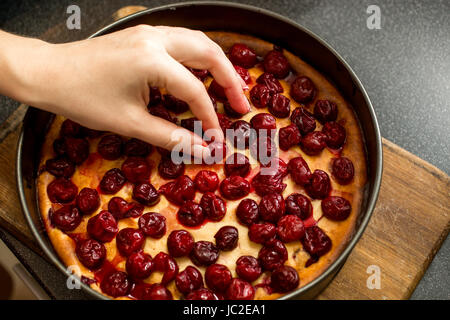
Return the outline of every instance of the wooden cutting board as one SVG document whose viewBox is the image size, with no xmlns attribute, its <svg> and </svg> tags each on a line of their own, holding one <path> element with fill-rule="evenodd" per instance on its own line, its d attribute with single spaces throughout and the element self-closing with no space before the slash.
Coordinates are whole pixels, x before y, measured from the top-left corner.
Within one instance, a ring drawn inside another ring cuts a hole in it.
<svg viewBox="0 0 450 320">
<path fill-rule="evenodd" d="M 387 140 L 383 138 L 384 169 L 378 202 L 370 222 L 364 234 L 339 273 L 331 283 L 317 298 L 322 299 L 408 299 L 431 262 L 434 256 L 447 236 L 450 228 L 450 177 L 435 167 Z M 27 106 L 21 105 L 0 127 L 0 225 L 8 230 L 32 249 L 43 255 L 33 237 L 23 216 L 16 189 L 15 172 L 16 147 L 22 119 L 26 111 Z M 368 279 L 374 270 L 380 270 L 380 288 L 369 289 L 367 285 Z M 120 10 L 114 14 L 114 18 L 120 18 L 144 7 L 127 7 Z M 45 35 L 47 39 L 52 38 L 58 28 L 54 28 Z"/>
</svg>

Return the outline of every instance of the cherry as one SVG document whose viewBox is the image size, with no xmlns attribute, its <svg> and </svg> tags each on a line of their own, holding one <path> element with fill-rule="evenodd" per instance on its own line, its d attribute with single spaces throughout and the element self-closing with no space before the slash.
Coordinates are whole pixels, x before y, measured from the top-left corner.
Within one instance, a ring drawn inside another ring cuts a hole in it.
<svg viewBox="0 0 450 320">
<path fill-rule="evenodd" d="M 232 226 L 224 226 L 218 230 L 214 237 L 215 239 L 216 245 L 220 250 L 225 251 L 230 251 L 237 247 L 238 243 L 239 236 L 238 229 Z"/>
<path fill-rule="evenodd" d="M 322 131 L 326 136 L 326 143 L 329 147 L 333 149 L 337 149 L 341 148 L 344 144 L 346 140 L 346 132 L 344 127 L 339 124 L 335 122 L 328 122 L 323 126 Z"/>
<path fill-rule="evenodd" d="M 83 188 L 77 196 L 76 198 L 76 202 L 77 206 L 82 213 L 85 214 L 90 214 L 97 210 L 99 208 L 100 204 L 100 198 L 98 193 L 97 190 L 89 188 Z"/>
<path fill-rule="evenodd" d="M 254 223 L 259 219 L 259 211 L 258 204 L 252 199 L 243 199 L 239 204 L 236 210 L 236 215 L 240 222 L 245 225 L 249 226 Z"/>
<path fill-rule="evenodd" d="M 194 291 L 187 295 L 186 299 L 189 300 L 219 300 L 218 296 L 212 291 L 206 288 L 201 288 Z"/>
<path fill-rule="evenodd" d="M 238 278 L 234 278 L 229 285 L 225 295 L 227 299 L 232 300 L 253 300 L 255 295 L 255 290 L 253 286 L 249 283 L 248 282 Z"/>
<path fill-rule="evenodd" d="M 312 114 L 304 108 L 302 107 L 297 107 L 292 113 L 290 118 L 292 123 L 296 125 L 302 135 L 306 135 L 306 134 L 315 130 L 316 126 L 316 122 Z"/>
<path fill-rule="evenodd" d="M 166 232 L 166 218 L 159 213 L 155 212 L 147 212 L 140 217 L 138 221 L 138 225 L 140 230 L 147 236 L 157 239 L 161 238 Z"/>
<path fill-rule="evenodd" d="M 150 97 L 148 107 L 156 105 L 162 102 L 162 96 L 160 91 L 158 87 L 150 87 L 149 90 L 150 88 L 149 99 Z"/>
<path fill-rule="evenodd" d="M 212 221 L 218 221 L 222 220 L 226 213 L 226 204 L 224 200 L 220 197 L 211 192 L 208 192 L 203 195 L 201 199 L 200 204 L 206 217 L 207 218 Z"/>
<path fill-rule="evenodd" d="M 194 179 L 194 183 L 197 190 L 204 193 L 207 192 L 214 192 L 218 187 L 219 183 L 219 179 L 217 173 L 213 171 L 207 170 L 200 170 L 196 175 Z"/>
<path fill-rule="evenodd" d="M 283 197 L 279 194 L 274 193 L 270 193 L 263 196 L 259 204 L 259 209 L 260 215 L 262 220 L 269 222 L 276 223 L 285 213 L 285 203 Z"/>
<path fill-rule="evenodd" d="M 178 205 L 182 205 L 185 201 L 189 200 L 193 200 L 195 196 L 195 188 L 194 183 L 187 175 L 183 175 L 179 177 L 174 181 L 169 183 L 161 187 L 162 192 L 170 202 L 172 202 Z"/>
<path fill-rule="evenodd" d="M 177 288 L 182 294 L 187 295 L 192 292 L 203 287 L 203 278 L 201 272 L 196 268 L 192 266 L 187 266 L 184 270 L 177 275 L 175 279 L 175 284 Z"/>
<path fill-rule="evenodd" d="M 125 228 L 120 230 L 116 237 L 116 241 L 117 249 L 119 250 L 120 254 L 124 256 L 128 256 L 137 251 L 141 249 L 145 241 L 145 237 L 142 231 L 138 229 L 129 228 Z"/>
<path fill-rule="evenodd" d="M 315 104 L 314 111 L 314 115 L 318 121 L 322 123 L 323 124 L 327 122 L 335 121 L 337 118 L 337 105 L 333 102 L 329 100 L 318 100 Z"/>
<path fill-rule="evenodd" d="M 324 216 L 331 220 L 337 221 L 341 221 L 346 219 L 350 215 L 351 211 L 351 205 L 349 201 L 344 198 L 337 196 L 330 196 L 322 200 L 321 206 Z"/>
<path fill-rule="evenodd" d="M 199 121 L 198 118 L 194 117 L 190 117 L 192 118 L 187 118 L 183 119 L 180 121 L 180 125 L 184 128 L 190 131 L 195 133 L 196 127 L 196 122 Z M 198 133 L 199 136 L 202 136 L 202 129 L 201 122 L 200 120 L 200 125 L 199 127 L 200 129 Z"/>
<path fill-rule="evenodd" d="M 173 300 L 173 297 L 171 292 L 164 285 L 155 283 L 151 285 L 145 289 L 142 298 L 144 300 Z"/>
<path fill-rule="evenodd" d="M 226 160 L 224 166 L 224 170 L 225 174 L 227 177 L 236 175 L 237 176 L 246 177 L 250 171 L 251 168 L 250 163 L 248 157 L 243 154 L 239 153 L 233 153 L 235 154 L 229 156 Z"/>
<path fill-rule="evenodd" d="M 202 224 L 205 218 L 202 207 L 198 204 L 193 201 L 188 200 L 181 206 L 177 213 L 177 217 L 180 223 L 185 226 L 190 227 L 194 227 L 198 226 Z"/>
<path fill-rule="evenodd" d="M 114 168 L 107 171 L 100 182 L 99 186 L 101 191 L 106 194 L 114 194 L 116 193 L 122 188 L 126 181 L 126 177 L 125 176 L 121 170 L 117 168 Z"/>
<path fill-rule="evenodd" d="M 47 193 L 49 198 L 51 202 L 56 203 L 67 203 L 72 202 L 75 198 L 78 192 L 78 188 L 71 180 L 64 178 L 55 178 L 47 187 Z"/>
<path fill-rule="evenodd" d="M 317 226 L 314 226 L 306 228 L 305 233 L 305 237 L 301 240 L 304 250 L 310 254 L 310 255 L 315 257 L 319 257 L 327 253 L 331 248 L 332 244 L 331 240 L 321 228 Z"/>
<path fill-rule="evenodd" d="M 250 123 L 253 129 L 255 129 L 257 134 L 260 134 L 260 130 L 267 130 L 266 132 L 266 136 L 271 136 L 271 131 L 269 130 L 273 130 L 276 129 L 276 120 L 271 114 L 267 113 L 257 113 L 250 121 Z"/>
<path fill-rule="evenodd" d="M 287 59 L 281 51 L 277 50 L 271 50 L 265 55 L 263 63 L 264 71 L 273 74 L 276 78 L 280 79 L 284 78 L 288 75 L 290 71 L 290 67 L 289 63 Z"/>
<path fill-rule="evenodd" d="M 131 138 L 125 143 L 124 148 L 124 154 L 131 157 L 145 157 L 149 155 L 153 150 L 153 146 L 145 142 L 135 138 Z"/>
<path fill-rule="evenodd" d="M 234 65 L 234 67 L 236 71 L 244 81 L 247 84 L 251 83 L 251 77 L 249 71 L 245 68 L 242 67 L 238 65 Z"/>
<path fill-rule="evenodd" d="M 151 167 L 144 158 L 140 157 L 128 157 L 123 163 L 121 169 L 127 180 L 133 183 L 144 182 L 149 180 L 150 175 L 151 171 Z"/>
<path fill-rule="evenodd" d="M 135 218 L 139 216 L 143 213 L 144 208 L 141 204 L 135 203 L 129 203 L 120 197 L 112 197 L 108 204 L 108 210 L 114 217 L 117 220 L 130 217 Z"/>
<path fill-rule="evenodd" d="M 152 106 L 149 110 L 150 114 L 176 124 L 178 121 L 179 120 L 175 117 L 172 117 L 172 116 L 166 108 L 161 104 L 156 104 L 158 105 Z"/>
<path fill-rule="evenodd" d="M 203 82 L 209 75 L 209 71 L 204 69 L 198 69 L 188 68 L 189 71 L 201 81 Z"/>
<path fill-rule="evenodd" d="M 286 215 L 279 220 L 277 224 L 277 234 L 280 240 L 285 243 L 294 241 L 299 240 L 303 237 L 305 233 L 305 229 L 302 220 L 298 216 L 294 215 Z"/>
<path fill-rule="evenodd" d="M 284 160 L 281 160 L 283 159 L 277 157 L 277 158 L 274 157 L 267 165 L 261 164 L 261 168 L 264 168 L 264 175 L 274 176 L 275 177 L 279 178 L 283 178 L 288 175 L 288 167 Z M 263 173 L 263 169 L 261 169 L 261 174 Z"/>
<path fill-rule="evenodd" d="M 144 205 L 149 206 L 153 206 L 157 204 L 160 200 L 160 196 L 158 192 L 155 187 L 151 184 L 146 182 L 142 182 L 140 183 L 135 185 L 134 189 L 133 190 L 133 199 Z"/>
<path fill-rule="evenodd" d="M 270 240 L 274 239 L 276 235 L 276 228 L 274 224 L 266 222 L 262 222 L 264 223 L 258 223 L 252 224 L 249 228 L 249 230 L 248 235 L 250 240 L 256 243 L 263 244 Z"/>
<path fill-rule="evenodd" d="M 309 196 L 314 199 L 323 199 L 328 196 L 331 190 L 331 185 L 329 177 L 327 173 L 321 170 L 316 169 L 312 175 L 309 183 L 305 185 L 305 189 Z"/>
<path fill-rule="evenodd" d="M 205 159 L 204 163 L 207 164 L 222 163 L 225 158 L 227 155 L 227 146 L 225 142 L 219 142 L 213 141 L 208 145 L 208 149 L 210 150 L 211 155 L 210 157 Z"/>
<path fill-rule="evenodd" d="M 277 149 L 274 140 L 269 136 L 265 137 L 260 135 L 250 146 L 250 154 L 255 158 L 263 165 L 267 165 L 272 161 L 273 157 L 277 155 Z"/>
<path fill-rule="evenodd" d="M 119 158 L 122 154 L 123 150 L 123 141 L 122 139 L 119 135 L 113 134 L 109 135 L 103 136 L 98 145 L 97 149 L 99 153 L 104 159 L 111 160 L 115 160 Z"/>
<path fill-rule="evenodd" d="M 282 93 L 284 90 L 280 82 L 275 78 L 273 74 L 265 72 L 259 76 L 256 81 L 257 83 L 265 85 L 269 90 L 270 92 L 275 93 Z"/>
<path fill-rule="evenodd" d="M 185 102 L 169 94 L 165 94 L 164 96 L 164 100 L 163 101 L 164 107 L 173 112 L 176 114 L 180 114 L 185 112 L 189 110 L 189 105 Z"/>
<path fill-rule="evenodd" d="M 291 215 L 295 215 L 299 217 L 300 219 L 305 220 L 311 216 L 312 212 L 312 205 L 310 199 L 305 196 L 301 194 L 297 193 L 293 193 L 287 197 L 285 201 L 286 207 L 286 213 Z"/>
<path fill-rule="evenodd" d="M 79 260 L 83 265 L 89 269 L 96 269 L 100 267 L 103 263 L 106 257 L 106 250 L 105 246 L 101 243 L 93 239 L 86 239 L 77 242 L 76 247 L 76 254 Z"/>
<path fill-rule="evenodd" d="M 75 171 L 75 167 L 73 163 L 65 157 L 56 157 L 58 158 L 48 159 L 45 164 L 45 169 L 50 173 L 56 177 L 61 177 L 70 178 L 73 174 Z"/>
<path fill-rule="evenodd" d="M 272 272 L 271 279 L 271 287 L 277 292 L 281 293 L 285 293 L 293 290 L 298 287 L 300 282 L 299 278 L 298 273 L 295 269 L 289 266 L 281 266 Z"/>
<path fill-rule="evenodd" d="M 214 291 L 219 292 L 224 292 L 228 287 L 231 283 L 232 279 L 232 275 L 229 269 L 225 265 L 219 264 L 213 264 L 208 266 L 205 272 L 205 281 L 208 287 Z"/>
<path fill-rule="evenodd" d="M 58 156 L 65 155 L 66 153 L 65 139 L 61 138 L 57 138 L 59 139 L 55 139 L 52 145 L 53 147 L 54 153 Z"/>
<path fill-rule="evenodd" d="M 208 89 L 208 93 L 213 96 L 218 100 L 223 102 L 227 101 L 227 96 L 226 96 L 224 88 L 215 80 L 213 80 L 210 84 L 209 88 Z"/>
<path fill-rule="evenodd" d="M 311 179 L 312 175 L 308 165 L 305 160 L 301 157 L 297 157 L 291 159 L 288 164 L 288 170 L 290 174 L 293 181 L 297 184 L 301 186 L 308 184 Z"/>
<path fill-rule="evenodd" d="M 222 114 L 218 113 L 217 112 L 217 116 L 218 118 L 219 124 L 223 132 L 226 133 L 226 130 L 231 128 L 232 127 L 232 123 L 230 119 L 226 116 Z"/>
<path fill-rule="evenodd" d="M 320 153 L 326 146 L 327 137 L 323 132 L 317 131 L 313 131 L 304 136 L 301 141 L 301 148 L 306 154 L 311 155 L 316 155 Z"/>
<path fill-rule="evenodd" d="M 67 137 L 64 141 L 64 147 L 65 153 L 69 159 L 71 161 L 76 164 L 80 164 L 86 160 L 88 158 L 89 154 L 89 143 L 87 140 L 80 138 L 75 138 Z"/>
<path fill-rule="evenodd" d="M 250 99 L 253 104 L 256 108 L 265 108 L 267 107 L 269 102 L 272 95 L 271 91 L 266 85 L 258 83 L 250 90 Z"/>
<path fill-rule="evenodd" d="M 105 132 L 93 129 L 92 129 L 82 126 L 81 129 L 81 135 L 93 139 L 100 137 L 100 136 Z"/>
<path fill-rule="evenodd" d="M 63 137 L 81 137 L 82 135 L 82 126 L 79 124 L 69 119 L 65 119 L 61 125 L 60 134 Z"/>
<path fill-rule="evenodd" d="M 344 185 L 349 183 L 353 180 L 354 174 L 354 168 L 353 164 L 351 160 L 345 157 L 341 157 L 334 159 L 332 162 L 332 173 L 333 175 L 340 184 Z"/>
<path fill-rule="evenodd" d="M 279 267 L 283 265 L 285 261 L 287 261 L 288 257 L 288 253 L 286 248 L 284 244 L 280 240 L 276 239 L 272 239 L 265 243 L 263 247 L 259 250 L 258 259 L 261 265 L 264 270 L 272 271 Z"/>
<path fill-rule="evenodd" d="M 208 266 L 215 263 L 219 256 L 219 250 L 212 242 L 206 241 L 198 241 L 194 243 L 194 246 L 189 256 L 191 260 L 195 265 L 200 266 Z"/>
<path fill-rule="evenodd" d="M 247 121 L 243 120 L 238 120 L 233 123 L 232 127 L 233 131 L 234 147 L 235 147 L 242 150 L 248 148 L 249 144 L 249 141 L 252 134 L 252 130 L 251 126 Z"/>
<path fill-rule="evenodd" d="M 176 257 L 180 257 L 189 255 L 193 248 L 194 244 L 194 239 L 190 233 L 184 230 L 173 230 L 170 234 L 167 240 L 167 244 L 168 250 L 171 256 Z"/>
<path fill-rule="evenodd" d="M 252 186 L 257 194 L 262 197 L 262 196 L 273 193 L 282 193 L 287 185 L 283 183 L 281 176 L 277 175 L 264 175 L 259 172 L 252 180 Z"/>
<path fill-rule="evenodd" d="M 262 273 L 262 269 L 257 259 L 251 256 L 240 256 L 236 262 L 236 272 L 239 277 L 244 280 L 250 282 L 252 282 L 258 279 Z"/>
<path fill-rule="evenodd" d="M 279 129 L 279 145 L 280 149 L 286 151 L 290 149 L 291 147 L 296 145 L 300 143 L 301 139 L 301 134 L 296 125 L 292 124 L 291 125 Z"/>
<path fill-rule="evenodd" d="M 116 221 L 112 214 L 107 211 L 103 210 L 98 214 L 92 217 L 88 220 L 87 229 L 88 234 L 93 238 L 101 242 L 110 242 L 116 235 L 118 231 L 118 226 Z"/>
<path fill-rule="evenodd" d="M 290 93 L 291 97 L 296 101 L 302 103 L 307 103 L 313 100 L 316 94 L 317 89 L 312 81 L 308 77 L 304 76 L 297 76 L 295 80 L 291 83 Z"/>
<path fill-rule="evenodd" d="M 154 270 L 157 271 L 164 272 L 161 282 L 162 285 L 165 285 L 174 280 L 179 270 L 176 260 L 167 254 L 163 252 L 159 252 L 154 258 L 153 260 L 154 266 Z"/>
<path fill-rule="evenodd" d="M 77 207 L 70 205 L 66 205 L 55 211 L 51 213 L 51 221 L 54 226 L 63 231 L 72 231 L 77 228 L 80 223 L 81 223 L 82 217 Z"/>
<path fill-rule="evenodd" d="M 281 94 L 277 93 L 276 92 L 271 98 L 268 105 L 268 109 L 271 114 L 278 118 L 285 118 L 289 117 L 290 111 L 290 99 L 285 96 Z"/>
<path fill-rule="evenodd" d="M 235 43 L 230 49 L 228 54 L 230 60 L 233 64 L 238 65 L 244 68 L 251 68 L 255 65 L 257 61 L 257 57 L 255 52 L 246 45 L 241 43 Z"/>
<path fill-rule="evenodd" d="M 249 182 L 245 179 L 239 176 L 231 176 L 226 178 L 221 182 L 220 187 L 220 191 L 224 198 L 231 200 L 237 200 L 244 197 L 248 195 L 250 191 L 250 186 Z"/>
<path fill-rule="evenodd" d="M 142 251 L 137 252 L 133 253 L 127 258 L 126 263 L 126 270 L 129 275 L 134 279 L 144 279 L 150 276 L 151 272 L 152 274 L 153 262 L 151 256 L 147 254 Z"/>
<path fill-rule="evenodd" d="M 158 167 L 158 171 L 160 176 L 165 179 L 175 179 L 184 174 L 185 170 L 185 164 L 182 162 L 178 164 L 172 161 L 170 157 L 161 157 L 160 163 L 159 163 Z"/>
<path fill-rule="evenodd" d="M 132 284 L 126 273 L 121 271 L 113 271 L 106 275 L 102 280 L 100 284 L 101 291 L 106 294 L 113 297 L 126 296 L 129 292 L 132 286 Z"/>
</svg>

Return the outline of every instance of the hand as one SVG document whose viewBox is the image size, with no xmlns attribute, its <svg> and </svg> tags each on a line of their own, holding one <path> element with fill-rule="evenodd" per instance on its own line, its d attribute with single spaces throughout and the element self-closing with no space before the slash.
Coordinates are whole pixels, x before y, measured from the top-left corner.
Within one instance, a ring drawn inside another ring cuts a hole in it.
<svg viewBox="0 0 450 320">
<path fill-rule="evenodd" d="M 146 108 L 149 101 L 149 86 L 163 87 L 174 96 L 187 102 L 195 116 L 202 121 L 204 130 L 215 129 L 215 139 L 222 140 L 223 135 L 210 99 L 202 82 L 195 77 L 185 66 L 197 69 L 207 69 L 224 89 L 232 107 L 240 113 L 247 113 L 250 108 L 243 91 L 245 85 L 219 46 L 212 41 L 203 33 L 182 28 L 166 27 L 155 27 L 141 25 L 96 38 L 65 44 L 50 44 L 43 42 L 33 42 L 33 48 L 23 50 L 23 41 L 33 40 L 8 35 L 10 41 L 22 48 L 10 53 L 8 66 L 12 77 L 18 80 L 18 89 L 10 86 L 3 90 L 15 98 L 34 106 L 62 115 L 93 129 L 111 131 L 127 136 L 135 137 L 169 150 L 181 142 L 184 146 L 191 145 L 204 153 L 206 148 L 203 140 L 191 132 L 167 121 L 149 114 Z M 172 134 L 176 129 L 183 130 L 183 141 L 176 140 Z M 5 76 L 0 78 L 0 93 L 2 88 L 2 81 L 8 81 Z M 0 33 L 0 42 L 2 37 L 6 33 Z"/>
</svg>

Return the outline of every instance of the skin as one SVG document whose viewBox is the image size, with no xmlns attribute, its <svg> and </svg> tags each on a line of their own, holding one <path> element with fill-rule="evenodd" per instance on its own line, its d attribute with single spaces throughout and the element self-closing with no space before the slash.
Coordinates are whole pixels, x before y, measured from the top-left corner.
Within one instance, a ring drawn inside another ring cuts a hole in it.
<svg viewBox="0 0 450 320">
<path fill-rule="evenodd" d="M 141 25 L 96 38 L 62 44 L 52 44 L 36 39 L 25 38 L 0 31 L 0 93 L 23 103 L 64 116 L 92 129 L 111 131 L 127 136 L 134 137 L 169 150 L 181 145 L 186 150 L 191 150 L 198 155 L 208 156 L 209 152 L 204 141 L 198 136 L 187 130 L 165 120 L 151 115 L 147 112 L 146 107 L 149 102 L 149 86 L 166 88 L 169 93 L 187 102 L 195 116 L 202 121 L 203 127 L 214 139 L 222 141 L 223 137 L 214 108 L 202 82 L 195 77 L 185 66 L 197 69 L 207 69 L 224 89 L 232 107 L 240 113 L 247 113 L 251 109 L 243 91 L 246 86 L 220 47 L 200 31 L 171 27 Z"/>
</svg>

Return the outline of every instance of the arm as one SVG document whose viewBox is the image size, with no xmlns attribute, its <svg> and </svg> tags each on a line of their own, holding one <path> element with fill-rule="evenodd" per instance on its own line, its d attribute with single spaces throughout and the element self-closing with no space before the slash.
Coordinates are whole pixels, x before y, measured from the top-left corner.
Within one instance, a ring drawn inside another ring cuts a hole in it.
<svg viewBox="0 0 450 320">
<path fill-rule="evenodd" d="M 172 132 L 177 129 L 185 130 L 182 144 L 191 144 L 204 149 L 202 139 L 185 129 L 181 129 L 174 124 L 149 114 L 146 109 L 149 99 L 149 86 L 165 87 L 171 94 L 187 102 L 195 116 L 202 120 L 204 129 L 215 129 L 215 139 L 224 139 L 210 99 L 202 83 L 182 65 L 198 69 L 208 69 L 216 80 L 223 86 L 230 103 L 237 112 L 246 113 L 250 108 L 242 89 L 244 84 L 221 49 L 201 32 L 181 28 L 163 27 L 137 26 L 97 38 L 63 44 L 50 44 L 39 40 L 20 37 L 0 31 L 0 92 L 17 100 L 54 113 L 63 115 L 92 129 L 113 131 L 123 135 L 135 137 L 164 148 L 171 149 L 180 142 L 172 139 Z"/>
</svg>

